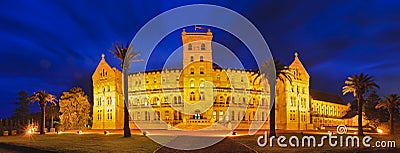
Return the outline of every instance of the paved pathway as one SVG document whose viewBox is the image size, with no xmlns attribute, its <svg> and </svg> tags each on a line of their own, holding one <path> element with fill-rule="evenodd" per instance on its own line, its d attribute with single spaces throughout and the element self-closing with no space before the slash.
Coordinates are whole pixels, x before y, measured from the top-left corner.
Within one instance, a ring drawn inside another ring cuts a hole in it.
<svg viewBox="0 0 400 153">
<path fill-rule="evenodd" d="M 51 153 L 53 152 L 41 150 L 33 148 L 25 147 L 21 146 L 7 145 L 9 144 L 0 143 L 0 153 Z"/>
</svg>

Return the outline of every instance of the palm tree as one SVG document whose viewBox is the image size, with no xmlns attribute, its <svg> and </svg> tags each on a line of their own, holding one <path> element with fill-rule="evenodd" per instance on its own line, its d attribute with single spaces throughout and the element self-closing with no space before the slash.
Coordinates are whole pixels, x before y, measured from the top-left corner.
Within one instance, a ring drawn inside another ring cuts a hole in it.
<svg viewBox="0 0 400 153">
<path fill-rule="evenodd" d="M 362 122 L 362 105 L 364 101 L 364 94 L 369 91 L 369 89 L 375 88 L 379 88 L 379 87 L 374 81 L 370 75 L 362 73 L 358 75 L 356 75 L 356 74 L 346 79 L 345 84 L 347 85 L 343 86 L 342 92 L 344 96 L 345 94 L 349 93 L 353 93 L 353 96 L 356 97 L 358 105 L 358 135 L 362 136 L 363 135 Z"/>
<path fill-rule="evenodd" d="M 125 86 L 124 83 L 128 83 L 128 73 L 131 61 L 132 62 L 136 62 L 141 60 L 137 58 L 140 54 L 140 52 L 136 52 L 132 50 L 132 46 L 129 46 L 129 42 L 124 46 L 122 43 L 116 42 L 112 44 L 113 48 L 109 50 L 112 54 L 114 54 L 117 58 L 121 60 L 121 64 L 120 65 L 123 70 L 123 78 L 124 104 L 124 137 L 130 137 L 131 133 L 129 125 L 129 114 L 127 106 L 128 102 L 128 86 Z M 128 61 L 124 61 L 128 59 L 130 60 Z"/>
<path fill-rule="evenodd" d="M 30 95 L 29 100 L 32 102 L 30 103 L 38 102 L 39 105 L 41 110 L 41 117 L 40 134 L 45 134 L 45 116 L 46 106 L 48 102 L 51 103 L 56 104 L 56 98 L 55 96 L 44 91 L 37 91 L 39 92 L 35 92 L 31 97 Z"/>
<path fill-rule="evenodd" d="M 289 67 L 283 63 L 278 59 L 276 59 L 275 61 L 274 59 L 275 71 L 276 79 L 281 81 L 284 82 L 287 80 L 291 83 L 292 81 L 291 73 L 289 71 Z M 270 136 L 276 136 L 275 123 L 275 102 L 271 102 L 270 119 Z M 263 69 L 263 71 L 260 71 L 259 69 L 259 73 L 254 74 L 256 75 L 255 80 L 259 78 L 260 77 L 262 77 L 263 80 L 268 80 L 268 75 L 263 73 L 266 73 L 268 68 L 270 64 L 267 61 L 263 63 L 261 69 Z"/>
<path fill-rule="evenodd" d="M 380 102 L 376 107 L 378 109 L 382 107 L 388 110 L 389 114 L 389 120 L 390 134 L 394 134 L 393 117 L 393 116 L 395 109 L 399 109 L 400 100 L 400 96 L 396 94 L 390 94 L 384 98 L 381 104 Z"/>
<path fill-rule="evenodd" d="M 57 116 L 59 115 L 59 110 L 57 106 L 58 105 L 54 103 L 54 104 L 49 105 L 47 109 L 47 113 L 48 117 L 52 118 L 51 119 L 50 126 L 50 128 L 54 128 L 54 119 L 55 117 L 57 120 Z"/>
</svg>

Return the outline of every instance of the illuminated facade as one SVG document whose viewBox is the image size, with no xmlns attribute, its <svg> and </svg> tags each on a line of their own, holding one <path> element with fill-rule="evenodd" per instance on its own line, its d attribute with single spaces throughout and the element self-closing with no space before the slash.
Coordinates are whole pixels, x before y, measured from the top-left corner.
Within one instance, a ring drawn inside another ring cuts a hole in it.
<svg viewBox="0 0 400 153">
<path fill-rule="evenodd" d="M 151 71 L 128 74 L 129 109 L 131 120 L 131 129 L 136 127 L 132 120 L 138 123 L 149 123 L 146 128 L 158 128 L 167 129 L 171 128 L 188 129 L 199 129 L 211 126 L 218 126 L 213 129 L 248 129 L 251 123 L 262 123 L 262 128 L 269 128 L 269 115 L 270 101 L 269 88 L 265 89 L 258 83 L 260 78 L 255 77 L 257 72 L 246 70 L 219 68 L 212 63 L 212 48 L 211 43 L 213 36 L 210 30 L 206 32 L 187 32 L 183 30 L 182 34 L 183 50 L 183 69 L 167 69 L 156 71 Z M 289 71 L 293 74 L 291 83 L 287 80 L 283 82 L 278 80 L 277 84 L 276 105 L 276 129 L 298 130 L 314 129 L 321 126 L 336 125 L 343 122 L 340 118 L 347 107 L 337 95 L 335 100 L 317 98 L 313 98 L 314 91 L 309 89 L 310 76 L 300 61 L 296 52 L 294 60 L 289 66 Z M 99 65 L 93 75 L 94 98 L 93 115 L 93 129 L 123 129 L 123 100 L 121 82 L 122 75 L 120 71 L 109 66 L 106 62 L 103 55 Z"/>
</svg>

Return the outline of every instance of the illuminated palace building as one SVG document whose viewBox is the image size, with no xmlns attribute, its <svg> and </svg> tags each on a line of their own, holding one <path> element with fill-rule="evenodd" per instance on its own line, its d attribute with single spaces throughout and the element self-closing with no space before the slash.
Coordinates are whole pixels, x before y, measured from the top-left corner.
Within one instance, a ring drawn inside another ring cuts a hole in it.
<svg viewBox="0 0 400 153">
<path fill-rule="evenodd" d="M 150 123 L 145 128 L 162 128 L 197 129 L 212 126 L 218 129 L 247 129 L 251 123 L 262 123 L 262 129 L 269 128 L 269 91 L 260 85 L 255 71 L 224 68 L 216 67 L 212 60 L 212 48 L 211 43 L 213 36 L 211 31 L 203 32 L 187 32 L 183 30 L 182 34 L 183 52 L 183 69 L 170 69 L 133 73 L 128 75 L 128 84 L 130 124 L 131 128 L 137 128 L 136 123 Z M 341 117 L 345 116 L 348 106 L 340 96 L 309 89 L 310 77 L 296 53 L 293 61 L 289 67 L 289 71 L 293 74 L 291 84 L 289 80 L 283 81 L 277 80 L 276 113 L 276 129 L 293 130 L 307 130 L 319 128 L 323 126 L 336 126 L 340 124 L 349 124 Z M 123 129 L 123 107 L 122 74 L 118 69 L 110 67 L 102 54 L 102 58 L 92 77 L 93 83 L 94 104 L 93 109 L 93 129 Z M 256 111 L 259 106 L 263 109 Z M 161 122 L 167 124 L 156 124 Z"/>
</svg>

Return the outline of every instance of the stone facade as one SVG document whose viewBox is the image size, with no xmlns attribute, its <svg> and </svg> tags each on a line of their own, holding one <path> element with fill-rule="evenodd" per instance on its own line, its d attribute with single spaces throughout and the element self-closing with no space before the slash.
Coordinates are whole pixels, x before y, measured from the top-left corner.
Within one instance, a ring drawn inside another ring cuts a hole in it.
<svg viewBox="0 0 400 153">
<path fill-rule="evenodd" d="M 142 128 L 160 128 L 199 129 L 213 126 L 217 129 L 248 129 L 252 123 L 262 124 L 262 128 L 269 128 L 269 116 L 270 102 L 269 87 L 265 90 L 260 84 L 260 78 L 256 77 L 257 72 L 248 70 L 213 67 L 211 42 L 213 36 L 210 30 L 206 32 L 188 32 L 184 30 L 182 34 L 183 50 L 183 69 L 168 69 L 128 74 L 128 85 L 129 97 L 128 104 L 131 120 L 131 128 L 137 128 L 136 125 L 140 124 Z M 332 126 L 343 122 L 339 119 L 348 105 L 332 100 L 314 99 L 310 93 L 310 77 L 296 53 L 293 62 L 288 66 L 293 79 L 282 81 L 278 79 L 276 89 L 276 129 L 295 130 L 301 130 L 314 129 L 321 126 Z M 123 129 L 123 101 L 121 81 L 122 75 L 120 71 L 115 68 L 111 68 L 106 62 L 103 55 L 98 67 L 92 77 L 94 90 L 93 129 Z M 327 115 L 322 115 L 326 109 L 330 110 Z"/>
</svg>

